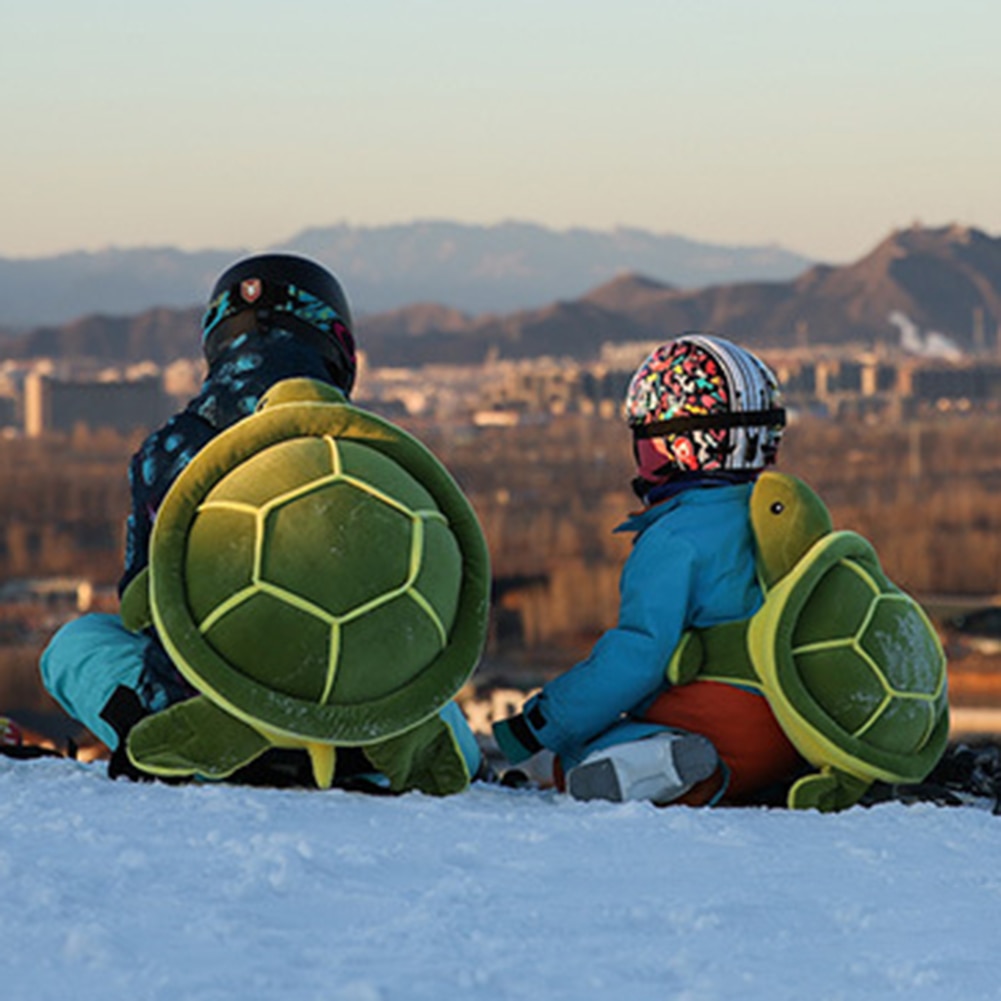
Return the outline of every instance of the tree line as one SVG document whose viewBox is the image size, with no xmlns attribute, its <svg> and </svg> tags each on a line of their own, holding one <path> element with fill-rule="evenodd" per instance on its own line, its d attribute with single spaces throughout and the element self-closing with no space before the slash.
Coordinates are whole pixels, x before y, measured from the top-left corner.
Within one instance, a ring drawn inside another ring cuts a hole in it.
<svg viewBox="0 0 1001 1001">
<path fill-rule="evenodd" d="M 838 528 L 851 528 L 871 538 L 892 578 L 916 593 L 987 594 L 1001 592 L 1001 416 L 949 417 L 912 425 L 801 419 L 787 431 L 778 468 L 802 476 L 825 498 Z M 472 500 L 490 541 L 495 572 L 503 576 L 541 573 L 568 559 L 590 564 L 621 563 L 629 543 L 611 531 L 638 504 L 629 487 L 633 473 L 629 433 L 617 423 L 583 415 L 565 415 L 540 426 L 451 430 L 414 421 L 410 427 L 444 460 Z M 116 581 L 120 568 L 128 501 L 127 462 L 139 441 L 107 433 L 89 435 L 79 431 L 74 437 L 40 440 L 0 439 L 0 578 L 75 573 L 105 585 Z"/>
</svg>

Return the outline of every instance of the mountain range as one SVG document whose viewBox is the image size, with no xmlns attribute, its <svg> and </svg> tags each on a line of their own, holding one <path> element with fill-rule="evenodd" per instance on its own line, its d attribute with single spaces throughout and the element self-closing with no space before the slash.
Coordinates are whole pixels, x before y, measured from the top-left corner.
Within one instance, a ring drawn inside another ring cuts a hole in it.
<svg viewBox="0 0 1001 1001">
<path fill-rule="evenodd" d="M 604 343 L 661 339 L 685 330 L 711 329 L 758 348 L 815 344 L 899 344 L 907 332 L 906 349 L 924 353 L 998 349 L 998 330 L 1001 323 L 1001 240 L 978 230 L 957 225 L 931 229 L 916 227 L 893 232 L 859 260 L 841 267 L 816 265 L 792 280 L 714 284 L 698 289 L 680 289 L 641 274 L 623 274 L 577 298 L 500 316 L 463 317 L 454 310 L 423 304 L 369 318 L 360 326 L 363 344 L 375 364 L 414 365 L 436 361 L 479 362 L 486 357 L 525 358 L 549 355 L 594 359 Z"/>
<path fill-rule="evenodd" d="M 778 246 L 730 247 L 697 242 L 678 236 L 622 227 L 608 232 L 578 228 L 559 231 L 533 224 L 512 222 L 489 226 L 430 221 L 377 227 L 335 226 L 309 229 L 267 249 L 303 253 L 321 261 L 343 280 L 357 315 L 395 310 L 417 301 L 437 301 L 469 313 L 504 312 L 541 306 L 555 298 L 574 297 L 622 272 L 643 272 L 685 288 L 743 280 L 784 280 L 799 274 L 812 262 Z M 185 308 L 204 302 L 218 273 L 235 260 L 249 253 L 246 247 L 186 252 L 169 247 L 78 252 L 38 259 L 0 258 L 0 329 L 15 330 L 41 324 L 61 324 L 92 313 L 125 315 L 156 307 Z"/>
<path fill-rule="evenodd" d="M 895 231 L 857 261 L 841 267 L 816 265 L 790 280 L 710 284 L 698 289 L 680 288 L 638 273 L 622 274 L 576 298 L 562 299 L 539 308 L 478 316 L 449 305 L 424 301 L 358 319 L 359 341 L 373 364 L 478 363 L 488 357 L 529 358 L 544 355 L 572 356 L 582 360 L 596 358 L 603 343 L 661 339 L 684 330 L 709 328 L 755 347 L 854 343 L 868 346 L 902 341 L 915 352 L 945 345 L 949 350 L 998 350 L 998 330 L 1001 323 L 1001 240 L 976 229 L 956 225 L 931 229 L 916 227 Z M 92 316 L 65 324 L 39 327 L 5 341 L 0 354 L 7 357 L 92 357 L 107 363 L 150 359 L 161 362 L 198 353 L 199 308 L 147 310 L 131 317 Z"/>
</svg>

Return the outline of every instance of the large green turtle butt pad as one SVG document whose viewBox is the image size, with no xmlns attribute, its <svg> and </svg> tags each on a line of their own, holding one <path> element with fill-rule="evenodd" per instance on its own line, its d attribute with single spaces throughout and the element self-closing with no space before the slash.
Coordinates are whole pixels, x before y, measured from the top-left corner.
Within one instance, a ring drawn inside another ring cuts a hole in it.
<svg viewBox="0 0 1001 1001">
<path fill-rule="evenodd" d="M 318 785 L 330 784 L 337 745 L 370 748 L 386 769 L 394 788 L 452 792 L 469 781 L 457 779 L 455 742 L 442 740 L 437 713 L 465 683 L 477 663 L 486 636 L 490 567 L 482 531 L 469 503 L 446 470 L 423 445 L 391 423 L 347 404 L 337 390 L 309 380 L 290 380 L 272 387 L 256 413 L 214 438 L 185 468 L 160 507 L 151 540 L 147 590 L 138 578 L 123 597 L 123 618 L 134 629 L 151 620 L 174 664 L 203 697 L 142 721 L 129 737 L 128 750 L 135 764 L 152 772 L 224 777 L 271 745 L 309 750 Z"/>
<path fill-rule="evenodd" d="M 927 776 L 945 749 L 949 728 L 945 655 L 935 630 L 916 601 L 886 579 L 871 543 L 851 531 L 834 531 L 826 505 L 801 479 L 768 471 L 760 475 L 752 493 L 750 513 L 765 601 L 752 619 L 693 632 L 684 636 L 667 669 L 668 680 L 676 684 L 705 677 L 757 687 L 766 697 L 780 725 L 799 753 L 818 770 L 798 780 L 788 794 L 790 807 L 841 810 L 857 802 L 872 782 L 914 783 Z"/>
</svg>

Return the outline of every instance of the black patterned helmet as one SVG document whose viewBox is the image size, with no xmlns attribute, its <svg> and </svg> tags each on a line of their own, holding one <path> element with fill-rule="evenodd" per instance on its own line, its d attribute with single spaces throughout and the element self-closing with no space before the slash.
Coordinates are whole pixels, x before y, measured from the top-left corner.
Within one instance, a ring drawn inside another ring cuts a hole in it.
<svg viewBox="0 0 1001 1001">
<path fill-rule="evenodd" d="M 238 336 L 254 330 L 264 332 L 274 328 L 290 331 L 298 340 L 311 344 L 325 360 L 337 385 L 348 394 L 353 386 L 357 368 L 351 312 L 344 292 L 338 280 L 324 267 L 310 259 L 295 255 L 275 253 L 256 255 L 237 262 L 224 272 L 217 281 L 202 323 L 203 350 L 210 366 Z"/>
<path fill-rule="evenodd" d="M 625 415 L 633 431 L 639 475 L 648 484 L 663 482 L 680 473 L 757 470 L 774 462 L 785 421 L 776 378 L 769 368 L 753 354 L 713 334 L 689 333 L 658 348 L 639 366 L 630 383 L 625 400 Z"/>
</svg>

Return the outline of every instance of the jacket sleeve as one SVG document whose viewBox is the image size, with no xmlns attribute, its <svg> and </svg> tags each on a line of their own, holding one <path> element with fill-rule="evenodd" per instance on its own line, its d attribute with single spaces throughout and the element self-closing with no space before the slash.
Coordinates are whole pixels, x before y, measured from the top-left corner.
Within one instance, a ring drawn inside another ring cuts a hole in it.
<svg viewBox="0 0 1001 1001">
<path fill-rule="evenodd" d="M 147 565 L 150 537 L 158 508 L 173 482 L 191 459 L 214 435 L 215 431 L 202 419 L 186 411 L 174 417 L 163 427 L 148 437 L 131 460 L 129 468 L 131 507 L 126 526 L 125 567 L 118 587 L 120 595 L 136 575 Z"/>
<path fill-rule="evenodd" d="M 551 682 L 524 707 L 524 718 L 534 736 L 542 746 L 558 753 L 587 741 L 612 725 L 621 716 L 665 687 L 665 669 L 686 625 L 695 572 L 695 551 L 690 544 L 674 535 L 663 522 L 657 522 L 640 535 L 624 567 L 620 582 L 620 607 L 617 625 L 601 637 L 588 657 Z"/>
<path fill-rule="evenodd" d="M 138 487 L 138 454 L 130 461 L 129 478 L 131 508 L 126 522 L 124 571 L 118 586 L 119 596 L 123 593 L 132 579 L 136 577 L 147 564 L 149 540 L 152 526 L 152 517 L 146 503 L 146 492 Z"/>
</svg>

